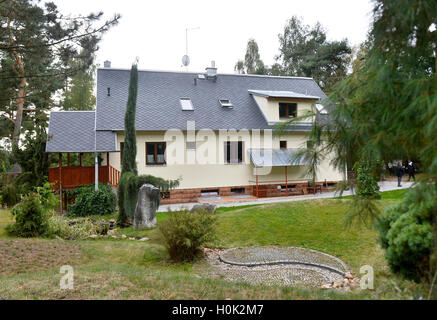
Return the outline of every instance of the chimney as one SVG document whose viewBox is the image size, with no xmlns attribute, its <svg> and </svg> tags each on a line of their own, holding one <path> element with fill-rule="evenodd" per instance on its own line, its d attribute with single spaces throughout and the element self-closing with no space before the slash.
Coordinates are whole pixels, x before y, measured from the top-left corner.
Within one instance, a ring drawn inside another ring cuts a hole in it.
<svg viewBox="0 0 437 320">
<path fill-rule="evenodd" d="M 106 60 L 105 62 L 104 60 L 104 68 L 111 68 L 111 61 Z"/>
<path fill-rule="evenodd" d="M 206 70 L 206 76 L 209 78 L 213 78 L 217 77 L 217 68 L 215 66 L 215 61 L 211 61 L 211 67 L 207 67 Z"/>
</svg>

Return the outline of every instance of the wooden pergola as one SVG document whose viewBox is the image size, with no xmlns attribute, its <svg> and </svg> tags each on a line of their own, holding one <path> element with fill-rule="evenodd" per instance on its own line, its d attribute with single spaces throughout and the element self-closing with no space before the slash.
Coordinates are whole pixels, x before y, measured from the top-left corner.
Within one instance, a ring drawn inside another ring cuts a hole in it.
<svg viewBox="0 0 437 320">
<path fill-rule="evenodd" d="M 96 126 L 95 111 L 55 111 L 50 113 L 50 117 L 48 137 L 46 147 L 46 152 L 51 153 L 57 153 L 59 156 L 59 162 L 58 166 L 49 168 L 49 182 L 54 184 L 54 188 L 58 190 L 61 198 L 61 202 L 63 202 L 63 190 L 72 189 L 82 185 L 94 184 L 96 191 L 98 188 L 98 183 L 109 183 L 117 188 L 120 172 L 110 164 L 110 153 L 118 152 L 116 145 L 116 132 L 105 130 L 96 130 Z M 94 158 L 94 166 L 83 166 L 82 157 L 83 154 L 93 154 Z M 79 154 L 79 164 L 72 165 L 70 157 L 71 154 Z M 99 154 L 106 154 L 106 165 L 99 165 Z M 67 154 L 67 165 L 63 166 L 63 154 Z"/>
<path fill-rule="evenodd" d="M 59 152 L 59 163 L 57 167 L 49 167 L 49 182 L 53 184 L 55 190 L 58 190 L 60 195 L 62 209 L 68 201 L 65 197 L 64 190 L 70 190 L 83 185 L 95 184 L 96 191 L 98 187 L 98 183 L 108 183 L 117 189 L 120 177 L 120 171 L 110 165 L 109 156 L 109 152 L 106 153 L 106 165 L 99 166 L 98 158 L 98 154 L 94 156 L 95 160 L 95 166 L 82 166 L 82 159 L 83 153 L 79 153 L 79 165 L 71 165 L 70 158 L 70 152 L 67 153 L 67 166 L 63 166 L 63 153 Z"/>
<path fill-rule="evenodd" d="M 288 167 L 303 166 L 306 164 L 301 160 L 295 158 L 296 149 L 282 149 L 255 149 L 249 150 L 251 160 L 255 167 L 255 180 L 250 180 L 249 183 L 255 183 L 255 196 L 260 198 L 260 185 L 285 185 L 285 195 L 289 197 L 289 184 L 308 184 L 307 190 L 311 188 L 315 196 L 317 189 L 316 183 L 310 187 L 310 182 L 313 180 L 307 179 L 300 179 L 294 180 L 288 178 Z M 262 167 L 284 167 L 284 180 L 259 180 L 258 169 Z"/>
</svg>

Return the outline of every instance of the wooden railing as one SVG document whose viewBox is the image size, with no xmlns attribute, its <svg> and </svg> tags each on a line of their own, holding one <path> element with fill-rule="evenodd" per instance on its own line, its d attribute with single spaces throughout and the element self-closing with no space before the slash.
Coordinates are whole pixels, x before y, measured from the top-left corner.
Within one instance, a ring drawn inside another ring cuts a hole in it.
<svg viewBox="0 0 437 320">
<path fill-rule="evenodd" d="M 286 179 L 282 180 L 260 180 L 257 175 L 255 180 L 249 180 L 249 184 L 255 184 L 254 193 L 256 197 L 267 197 L 266 191 L 263 186 L 270 185 L 285 185 L 285 193 L 288 197 L 290 190 L 292 185 L 299 184 L 307 184 L 304 188 L 308 191 L 313 191 L 315 195 L 317 190 L 322 188 L 318 188 L 318 182 L 315 186 L 311 186 L 310 184 L 312 180 L 306 179 L 290 180 Z"/>
<path fill-rule="evenodd" d="M 113 186 L 117 188 L 120 180 L 120 171 L 115 168 L 111 166 L 109 166 L 109 181 Z"/>
<path fill-rule="evenodd" d="M 64 189 L 71 189 L 83 185 L 93 184 L 95 181 L 95 166 L 84 167 L 78 166 L 74 166 L 72 167 L 55 167 L 49 168 L 49 182 L 55 184 L 54 187 L 59 189 L 59 181 L 61 181 L 62 187 Z M 112 166 L 100 166 L 98 169 L 98 177 L 99 183 L 111 183 L 114 187 L 118 187 L 120 176 L 120 172 Z M 61 179 L 59 178 L 61 173 Z"/>
</svg>

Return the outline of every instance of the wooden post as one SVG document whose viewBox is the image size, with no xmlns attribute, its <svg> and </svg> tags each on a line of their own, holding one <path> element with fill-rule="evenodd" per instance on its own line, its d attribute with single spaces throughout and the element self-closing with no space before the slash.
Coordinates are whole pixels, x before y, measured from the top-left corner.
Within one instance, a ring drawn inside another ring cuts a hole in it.
<svg viewBox="0 0 437 320">
<path fill-rule="evenodd" d="M 59 153 L 59 187 L 60 205 L 60 213 L 62 216 L 63 210 L 63 204 L 62 187 L 62 153 Z"/>
<path fill-rule="evenodd" d="M 286 192 L 287 198 L 289 194 L 288 189 L 288 179 L 287 166 L 285 166 L 285 176 L 286 188 Z"/>
<path fill-rule="evenodd" d="M 112 185 L 112 181 L 110 175 L 111 171 L 110 171 L 109 156 L 109 152 L 107 152 L 107 159 L 106 163 L 107 161 L 108 173 L 108 183 L 109 181 Z"/>
<path fill-rule="evenodd" d="M 84 154 L 80 153 L 79 154 L 79 164 L 81 168 L 82 166 L 82 155 Z"/>
</svg>

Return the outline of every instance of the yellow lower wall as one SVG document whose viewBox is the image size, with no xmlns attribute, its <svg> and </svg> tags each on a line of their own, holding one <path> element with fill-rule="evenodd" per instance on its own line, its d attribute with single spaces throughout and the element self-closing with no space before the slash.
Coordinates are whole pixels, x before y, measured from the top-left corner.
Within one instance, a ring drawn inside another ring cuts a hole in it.
<svg viewBox="0 0 437 320">
<path fill-rule="evenodd" d="M 162 166 L 147 166 L 145 158 L 145 142 L 159 142 L 164 141 L 164 132 L 137 132 L 137 164 L 139 174 L 148 174 L 167 179 L 176 179 L 181 178 L 179 189 L 218 187 L 239 186 L 250 185 L 249 180 L 255 180 L 255 169 L 248 158 L 247 151 L 245 154 L 245 163 L 241 164 L 207 164 L 201 165 L 191 164 L 170 164 Z M 279 141 L 287 140 L 287 148 L 299 148 L 304 146 L 307 139 L 305 134 L 301 133 L 290 133 L 289 135 L 281 137 L 274 137 L 271 146 L 265 146 L 271 148 L 279 148 Z M 343 175 L 332 167 L 329 163 L 330 159 L 328 158 L 322 161 L 316 181 L 338 181 L 343 180 Z M 278 180 L 285 181 L 285 167 L 277 167 L 275 168 L 267 168 L 269 175 L 263 175 L 262 171 L 267 169 L 258 169 L 259 181 L 272 180 Z M 288 167 L 288 180 L 296 180 L 301 179 L 305 169 L 304 167 Z M 120 153 L 110 153 L 110 164 L 121 171 L 120 160 Z M 117 146 L 120 147 L 120 142 L 124 142 L 124 135 L 122 132 L 117 134 Z M 219 155 L 219 148 L 223 148 L 220 143 L 216 151 Z M 167 141 L 167 148 L 168 150 L 170 141 Z M 183 156 L 187 156 L 186 152 Z M 184 159 L 180 159 L 182 163 Z"/>
</svg>

